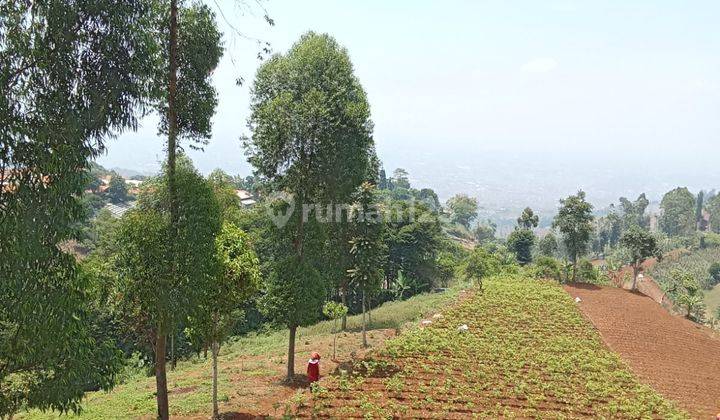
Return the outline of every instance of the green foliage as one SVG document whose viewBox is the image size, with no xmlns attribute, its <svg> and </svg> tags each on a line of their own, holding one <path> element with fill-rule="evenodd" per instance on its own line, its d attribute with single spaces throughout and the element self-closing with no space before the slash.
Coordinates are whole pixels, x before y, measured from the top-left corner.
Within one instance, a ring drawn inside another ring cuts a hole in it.
<svg viewBox="0 0 720 420">
<path fill-rule="evenodd" d="M 473 231 L 473 235 L 476 241 L 480 244 L 486 243 L 495 240 L 495 236 L 497 228 L 496 224 L 489 220 L 484 224 L 479 222 Z"/>
<path fill-rule="evenodd" d="M 411 187 L 408 176 L 408 172 L 402 168 L 398 168 L 393 171 L 393 176 L 390 180 L 391 189 L 402 189 L 409 190 Z"/>
<path fill-rule="evenodd" d="M 191 141 L 190 148 L 204 147 L 210 137 L 212 127 L 211 120 L 217 105 L 217 92 L 211 81 L 211 76 L 223 54 L 221 36 L 214 13 L 210 7 L 200 2 L 193 2 L 187 5 L 180 2 L 178 9 L 178 32 L 177 61 L 178 67 L 176 109 L 178 121 L 178 135 L 180 139 L 187 139 Z M 160 30 L 155 41 L 157 45 L 151 58 L 155 66 L 155 74 L 151 85 L 153 104 L 160 117 L 159 132 L 168 135 L 168 85 L 169 63 L 169 8 L 166 3 L 156 3 L 153 16 L 153 24 Z"/>
<path fill-rule="evenodd" d="M 265 288 L 265 293 L 260 299 L 260 308 L 268 318 L 288 327 L 309 325 L 319 319 L 320 311 L 326 296 L 325 285 L 317 269 L 312 266 L 308 261 L 291 255 L 279 261 L 270 276 L 266 279 Z"/>
<path fill-rule="evenodd" d="M 110 0 L 93 0 L 77 2 L 33 2 L 25 0 L 1 0 L 0 8 L 0 122 L 0 279 L 0 416 L 9 416 L 21 406 L 77 412 L 82 394 L 87 386 L 110 386 L 116 371 L 116 352 L 105 343 L 97 341 L 85 305 L 85 286 L 73 257 L 62 252 L 58 246 L 73 236 L 75 227 L 85 214 L 78 198 L 86 187 L 88 161 L 102 153 L 105 139 L 137 124 L 135 111 L 145 96 L 145 81 L 151 70 L 146 58 L 151 47 L 146 36 L 147 24 L 145 3 Z"/>
<path fill-rule="evenodd" d="M 711 281 L 710 285 L 715 285 L 720 283 L 720 262 L 713 262 L 708 270 L 709 276 L 710 274 Z"/>
<path fill-rule="evenodd" d="M 664 195 L 660 205 L 662 212 L 659 222 L 660 228 L 669 236 L 686 236 L 692 234 L 695 230 L 696 225 L 695 220 L 695 196 L 686 188 L 678 188 L 670 191 Z"/>
<path fill-rule="evenodd" d="M 351 282 L 365 293 L 372 294 L 379 288 L 383 275 L 382 268 L 384 264 L 385 250 L 382 242 L 383 224 L 379 217 L 369 217 L 371 210 L 376 207 L 375 188 L 372 184 L 366 182 L 361 185 L 357 194 L 355 212 L 358 216 L 357 220 L 351 223 L 351 237 L 350 241 L 351 267 L 348 271 Z"/>
<path fill-rule="evenodd" d="M 716 195 L 706 201 L 706 208 L 710 215 L 710 227 L 712 231 L 716 233 L 720 233 L 720 195 Z"/>
<path fill-rule="evenodd" d="M 517 228 L 507 237 L 507 246 L 510 251 L 514 253 L 517 260 L 520 265 L 525 265 L 532 262 L 532 251 L 536 238 L 533 232 L 527 228 Z"/>
<path fill-rule="evenodd" d="M 632 290 L 636 288 L 637 277 L 640 267 L 645 260 L 652 257 L 662 260 L 662 253 L 655 237 L 648 231 L 637 226 L 631 226 L 622 236 L 620 240 L 620 245 L 627 251 L 628 263 L 634 268 L 634 276 Z"/>
<path fill-rule="evenodd" d="M 542 279 L 551 279 L 562 283 L 562 266 L 560 262 L 554 258 L 546 256 L 538 256 L 530 267 L 530 272 L 535 278 Z"/>
<path fill-rule="evenodd" d="M 420 203 L 416 203 L 397 201 L 391 201 L 385 205 L 394 211 L 385 226 L 385 233 L 383 240 L 387 249 L 387 257 L 384 272 L 388 283 L 392 285 L 396 280 L 398 272 L 402 272 L 407 278 L 412 280 L 412 289 L 407 293 L 411 295 L 427 291 L 436 286 L 439 277 L 437 260 L 439 251 L 443 248 L 446 239 L 443 233 L 438 216 Z"/>
<path fill-rule="evenodd" d="M 287 189 L 296 194 L 301 201 L 306 200 L 345 202 L 369 173 L 373 163 L 374 148 L 369 106 L 366 95 L 355 75 L 347 52 L 330 35 L 308 32 L 284 55 L 276 54 L 259 68 L 252 88 L 251 113 L 248 123 L 253 136 L 245 141 L 248 158 L 259 174 L 274 182 L 277 189 Z"/>
<path fill-rule="evenodd" d="M 553 232 L 549 232 L 539 240 L 536 248 L 538 255 L 548 257 L 557 257 L 559 249 L 557 239 Z"/>
<path fill-rule="evenodd" d="M 637 226 L 645 228 L 649 228 L 649 217 L 644 214 L 649 204 L 649 201 L 644 193 L 643 193 L 633 202 L 624 197 L 619 198 L 620 204 L 623 229 L 627 229 L 633 226 Z"/>
<path fill-rule="evenodd" d="M 477 217 L 478 205 L 477 199 L 472 198 L 465 194 L 458 194 L 448 200 L 447 207 L 450 213 L 451 220 L 455 223 L 457 223 L 469 229 L 471 220 Z"/>
<path fill-rule="evenodd" d="M 561 206 L 558 213 L 553 222 L 553 227 L 558 229 L 561 233 L 564 244 L 570 260 L 575 268 L 573 274 L 573 281 L 576 277 L 576 273 L 578 257 L 585 253 L 590 240 L 590 236 L 593 231 L 592 220 L 593 222 L 592 210 L 593 206 L 585 200 L 585 192 L 579 191 L 576 195 L 572 195 L 560 201 Z"/>
<path fill-rule="evenodd" d="M 510 261 L 506 258 L 504 258 L 501 252 L 492 252 L 484 247 L 477 246 L 468 257 L 464 269 L 464 274 L 466 279 L 471 280 L 481 281 L 485 278 L 499 274 L 506 271 L 514 271 L 515 267 L 514 258 Z"/>
<path fill-rule="evenodd" d="M 162 333 L 170 331 L 175 323 L 180 322 L 196 308 L 202 297 L 204 288 L 217 272 L 215 239 L 221 229 L 220 210 L 211 187 L 186 158 L 180 158 L 176 174 L 179 210 L 179 223 L 172 242 L 167 241 L 170 232 L 166 175 L 146 181 L 140 195 L 138 208 L 130 211 L 124 215 L 118 233 L 117 255 L 115 265 L 119 274 L 116 291 L 123 314 L 136 318 L 140 329 Z"/>
<path fill-rule="evenodd" d="M 116 203 L 123 202 L 128 200 L 128 193 L 125 181 L 121 176 L 117 175 L 113 175 L 110 179 L 108 187 L 106 191 L 109 199 L 112 203 Z"/>
<path fill-rule="evenodd" d="M 686 317 L 698 321 L 704 320 L 705 306 L 703 299 L 703 292 L 700 282 L 689 272 L 685 272 L 677 270 L 671 274 L 671 283 L 667 291 L 677 305 L 684 309 Z"/>
<path fill-rule="evenodd" d="M 517 223 L 520 228 L 528 229 L 532 229 L 537 227 L 539 222 L 539 216 L 535 214 L 531 208 L 527 206 L 524 210 L 521 215 L 517 220 Z"/>
<path fill-rule="evenodd" d="M 208 280 L 202 291 L 203 295 L 193 312 L 189 324 L 190 334 L 200 345 L 220 344 L 226 339 L 236 322 L 242 318 L 242 308 L 246 301 L 260 288 L 260 275 L 258 258 L 250 243 L 248 235 L 230 222 L 225 222 L 215 241 L 218 268 L 217 275 Z"/>
</svg>

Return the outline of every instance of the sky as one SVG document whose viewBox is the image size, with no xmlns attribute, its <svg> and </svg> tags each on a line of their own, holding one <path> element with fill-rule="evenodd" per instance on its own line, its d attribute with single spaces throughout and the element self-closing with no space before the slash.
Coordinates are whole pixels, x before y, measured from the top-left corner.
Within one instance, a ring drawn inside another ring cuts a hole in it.
<svg viewBox="0 0 720 420">
<path fill-rule="evenodd" d="M 277 25 L 268 27 L 259 8 L 244 9 L 231 0 L 205 0 L 217 9 L 227 51 L 212 79 L 219 92 L 219 106 L 213 121 L 213 136 L 204 152 L 190 152 L 197 167 L 206 173 L 219 166 L 231 174 L 251 174 L 238 138 L 247 133 L 249 86 L 260 63 L 256 42 L 235 35 L 229 24 L 251 37 L 269 41 L 274 52 L 283 53 L 306 31 L 328 32 L 347 48 L 359 80 L 369 95 L 378 153 L 388 171 L 403 166 L 417 186 L 435 188 L 443 200 L 458 192 L 468 192 L 490 207 L 513 206 L 526 198 L 555 204 L 560 196 L 583 188 L 602 206 L 622 195 L 634 196 L 645 191 L 656 197 L 677 184 L 695 189 L 720 187 L 718 160 L 720 149 L 720 11 L 719 1 L 571 1 L 567 0 L 493 1 L 371 1 L 270 0 L 262 3 Z M 108 153 L 98 161 L 105 166 L 155 172 L 163 156 L 163 139 L 156 135 L 157 117 L 147 117 L 137 132 L 125 133 L 108 143 Z M 247 81 L 241 87 L 234 83 L 239 76 Z"/>
</svg>

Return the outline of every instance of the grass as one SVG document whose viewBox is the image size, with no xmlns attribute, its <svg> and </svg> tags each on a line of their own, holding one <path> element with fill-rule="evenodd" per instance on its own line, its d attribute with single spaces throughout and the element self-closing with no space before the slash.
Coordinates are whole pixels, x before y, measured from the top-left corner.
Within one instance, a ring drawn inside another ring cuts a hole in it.
<svg viewBox="0 0 720 420">
<path fill-rule="evenodd" d="M 313 390 L 313 399 L 297 408 L 299 414 L 338 417 L 421 417 L 429 415 L 441 418 L 508 418 L 689 418 L 686 414 L 638 379 L 617 355 L 604 346 L 597 332 L 581 314 L 570 296 L 555 283 L 508 277 L 485 280 L 483 293 L 478 291 L 448 309 L 428 327 L 411 329 L 386 344 L 386 349 L 341 375 L 327 379 Z M 457 327 L 464 324 L 470 328 L 465 333 Z"/>
<path fill-rule="evenodd" d="M 286 389 L 277 384 L 274 378 L 284 371 L 287 345 L 287 330 L 280 330 L 265 334 L 253 334 L 233 339 L 221 348 L 219 360 L 219 398 L 227 403 L 220 409 L 226 411 L 240 408 L 260 410 L 267 408 L 267 400 L 278 399 Z M 62 416 L 81 419 L 94 419 L 152 417 L 156 411 L 154 377 L 138 376 L 130 379 L 109 392 L 91 392 L 86 395 L 81 415 Z M 194 358 L 179 362 L 176 370 L 168 373 L 168 383 L 171 415 L 209 415 L 211 406 L 210 361 L 203 358 Z M 373 310 L 370 329 L 399 329 L 419 319 L 428 312 L 446 305 L 455 300 L 461 287 L 455 287 L 445 292 L 419 295 L 405 301 L 389 302 Z M 309 327 L 299 329 L 297 336 L 298 347 L 305 342 L 331 342 L 332 321 L 323 321 Z M 44 419 L 60 417 L 59 413 L 40 412 L 35 410 L 18 416 L 27 419 Z M 348 318 L 348 329 L 358 331 L 361 327 L 361 317 L 357 315 Z M 359 341 L 355 340 L 348 345 L 347 354 L 360 346 Z M 374 338 L 377 344 L 382 341 L 379 336 Z M 263 387 L 255 386 L 262 381 Z"/>
</svg>

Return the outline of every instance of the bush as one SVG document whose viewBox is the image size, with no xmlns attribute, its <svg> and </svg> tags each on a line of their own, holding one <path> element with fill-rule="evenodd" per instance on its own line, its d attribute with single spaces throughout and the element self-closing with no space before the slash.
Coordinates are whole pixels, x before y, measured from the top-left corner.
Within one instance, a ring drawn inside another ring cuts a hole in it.
<svg viewBox="0 0 720 420">
<path fill-rule="evenodd" d="M 535 261 L 534 264 L 530 266 L 529 271 L 531 276 L 540 279 L 552 279 L 561 282 L 562 280 L 562 264 L 554 258 L 545 256 L 538 256 Z"/>
</svg>

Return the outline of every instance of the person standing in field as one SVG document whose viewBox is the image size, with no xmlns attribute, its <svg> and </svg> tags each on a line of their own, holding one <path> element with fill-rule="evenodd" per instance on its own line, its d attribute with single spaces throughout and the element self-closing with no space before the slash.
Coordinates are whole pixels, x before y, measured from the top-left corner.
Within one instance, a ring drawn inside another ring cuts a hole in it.
<svg viewBox="0 0 720 420">
<path fill-rule="evenodd" d="M 320 377 L 320 356 L 317 352 L 313 352 L 307 366 L 307 374 L 310 384 L 318 381 Z"/>
</svg>

